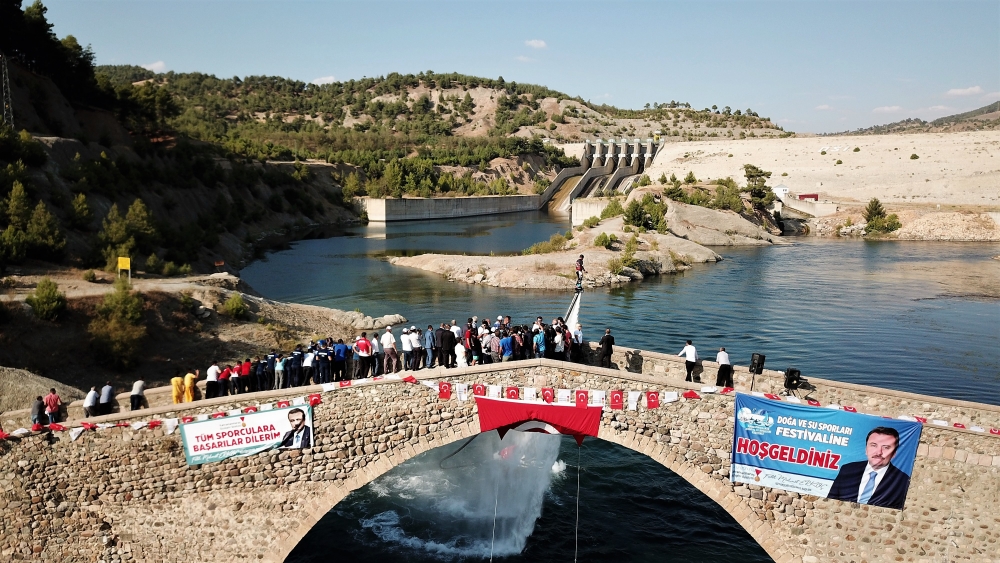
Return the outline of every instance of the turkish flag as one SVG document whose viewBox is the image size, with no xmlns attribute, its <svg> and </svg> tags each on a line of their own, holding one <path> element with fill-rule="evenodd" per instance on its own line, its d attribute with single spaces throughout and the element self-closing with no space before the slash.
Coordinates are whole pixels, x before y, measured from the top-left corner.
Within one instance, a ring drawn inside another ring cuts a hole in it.
<svg viewBox="0 0 1000 563">
<path fill-rule="evenodd" d="M 921 417 L 917 417 L 915 416 L 916 421 L 922 423 L 922 424 L 926 424 L 927 422 L 927 418 Z"/>
<path fill-rule="evenodd" d="M 575 393 L 575 403 L 577 408 L 587 408 L 588 404 L 588 391 L 584 390 L 576 390 Z"/>
<path fill-rule="evenodd" d="M 475 396 L 486 396 L 486 385 L 477 383 L 473 387 L 473 392 Z"/>
<path fill-rule="evenodd" d="M 555 392 L 553 388 L 542 388 L 542 398 L 544 402 L 549 403 L 553 403 L 555 399 Z"/>
<path fill-rule="evenodd" d="M 693 390 L 689 390 L 685 392 L 684 392 L 682 396 L 687 399 L 701 399 L 700 395 L 696 392 Z"/>
<path fill-rule="evenodd" d="M 252 413 L 256 413 L 258 411 L 258 407 L 254 406 L 248 406 L 244 408 L 243 407 L 242 412 L 246 414 Z"/>
<path fill-rule="evenodd" d="M 315 393 L 308 396 L 308 404 L 313 407 L 314 407 L 322 403 L 322 399 L 320 393 Z M 254 410 L 249 412 L 256 412 L 256 407 L 247 407 Z M 243 412 L 247 412 L 246 410 Z"/>
<path fill-rule="evenodd" d="M 778 395 L 772 394 L 768 393 L 770 394 L 764 394 L 765 398 L 772 400 L 776 400 L 780 401 L 781 399 Z"/>
<path fill-rule="evenodd" d="M 659 407 L 659 392 L 653 391 L 647 391 L 646 394 L 647 409 L 655 409 Z"/>
<path fill-rule="evenodd" d="M 57 423 L 50 423 L 49 426 L 49 430 L 52 431 L 65 431 L 66 429 L 65 427 Z"/>
<path fill-rule="evenodd" d="M 405 382 L 416 384 L 418 383 L 418 381 L 414 376 L 410 375 L 406 376 L 401 379 Z"/>
<path fill-rule="evenodd" d="M 190 416 L 183 416 L 181 420 L 182 423 L 190 423 L 194 421 L 194 417 Z"/>
<path fill-rule="evenodd" d="M 156 419 L 149 421 L 148 426 L 148 428 L 153 429 L 154 429 L 162 425 L 162 420 Z"/>
<path fill-rule="evenodd" d="M 451 383 L 444 381 L 438 382 L 439 399 L 444 400 L 450 399 L 451 395 Z"/>
<path fill-rule="evenodd" d="M 844 406 L 842 407 L 844 411 L 855 413 L 857 412 L 857 409 L 855 407 L 849 406 Z"/>
<path fill-rule="evenodd" d="M 288 407 L 290 406 L 290 402 L 286 400 L 276 401 L 276 407 L 279 408 L 283 408 Z"/>
<path fill-rule="evenodd" d="M 343 380 L 339 382 L 339 385 L 342 389 L 344 387 L 348 387 L 352 385 L 352 380 Z"/>
<path fill-rule="evenodd" d="M 210 418 L 215 419 L 217 419 L 225 417 L 227 415 L 223 412 L 218 412 L 211 415 L 210 414 Z"/>
<path fill-rule="evenodd" d="M 961 429 L 965 429 L 967 427 L 962 423 L 955 423 L 954 422 L 953 427 Z M 52 426 L 53 425 L 50 425 L 50 430 Z"/>
<path fill-rule="evenodd" d="M 725 387 L 719 392 L 722 394 L 728 394 L 733 392 L 734 390 L 734 388 L 730 387 Z"/>
<path fill-rule="evenodd" d="M 36 432 L 41 431 L 43 427 L 41 424 L 36 422 L 32 425 L 31 430 L 31 431 Z"/>
<path fill-rule="evenodd" d="M 614 410 L 624 410 L 624 394 L 622 390 L 612 390 L 610 397 L 610 408 Z"/>
<path fill-rule="evenodd" d="M 86 430 L 96 430 L 97 428 L 97 424 L 85 422 L 81 422 L 81 426 Z"/>
<path fill-rule="evenodd" d="M 1000 429 L 995 428 L 991 428 L 990 430 L 990 434 L 995 435 L 1000 435 Z"/>
<path fill-rule="evenodd" d="M 520 391 L 518 387 L 507 387 L 505 391 L 505 397 L 508 399 L 520 399 Z"/>
<path fill-rule="evenodd" d="M 821 404 L 819 401 L 812 399 L 807 399 L 807 403 L 812 406 L 821 406 Z"/>
</svg>

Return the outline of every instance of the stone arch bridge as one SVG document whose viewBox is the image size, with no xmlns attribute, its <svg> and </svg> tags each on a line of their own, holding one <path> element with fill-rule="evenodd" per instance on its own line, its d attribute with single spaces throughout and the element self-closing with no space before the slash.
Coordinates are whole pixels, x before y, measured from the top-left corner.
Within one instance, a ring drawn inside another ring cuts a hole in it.
<svg viewBox="0 0 1000 563">
<path fill-rule="evenodd" d="M 0 442 L 0 560 L 183 562 L 218 561 L 282 561 L 316 522 L 350 492 L 418 454 L 479 433 L 475 401 L 441 400 L 428 386 L 385 382 L 327 392 L 314 412 L 315 442 L 313 449 L 266 453 L 199 466 L 187 466 L 177 433 L 166 435 L 163 428 L 134 430 L 128 427 L 86 433 L 74 442 L 66 433 L 40 433 Z M 905 510 L 899 511 L 828 500 L 754 486 L 735 485 L 728 480 L 734 398 L 706 393 L 701 400 L 681 400 L 654 410 L 604 411 L 599 438 L 645 454 L 671 470 L 723 507 L 777 562 L 1000 561 L 1000 437 L 949 427 L 925 425 Z M 612 370 L 540 359 L 451 370 L 418 371 L 419 378 L 537 387 L 681 391 L 699 386 L 683 383 L 684 366 L 677 357 L 620 348 Z M 1000 407 L 930 397 L 814 379 L 812 396 L 823 402 L 858 405 L 859 411 L 894 416 L 903 413 L 1000 428 Z M 216 412 L 320 391 L 318 386 L 201 401 L 183 406 L 163 405 L 157 390 L 150 391 L 151 408 L 137 413 L 117 413 L 97 420 L 147 420 Z M 757 390 L 777 390 L 780 373 L 768 372 L 756 379 Z M 737 367 L 737 389 L 750 384 L 746 368 Z"/>
</svg>

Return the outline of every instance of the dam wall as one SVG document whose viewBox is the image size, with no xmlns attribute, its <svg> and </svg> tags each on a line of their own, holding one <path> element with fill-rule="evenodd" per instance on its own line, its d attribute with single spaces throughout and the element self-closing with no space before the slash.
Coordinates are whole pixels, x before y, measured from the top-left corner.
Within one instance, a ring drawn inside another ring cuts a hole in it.
<svg viewBox="0 0 1000 563">
<path fill-rule="evenodd" d="M 463 197 L 378 199 L 374 198 L 361 198 L 361 206 L 367 214 L 369 222 L 384 222 L 418 220 L 439 219 L 532 211 L 539 209 L 542 204 L 542 195 L 509 195 L 507 196 L 485 196 Z"/>
</svg>

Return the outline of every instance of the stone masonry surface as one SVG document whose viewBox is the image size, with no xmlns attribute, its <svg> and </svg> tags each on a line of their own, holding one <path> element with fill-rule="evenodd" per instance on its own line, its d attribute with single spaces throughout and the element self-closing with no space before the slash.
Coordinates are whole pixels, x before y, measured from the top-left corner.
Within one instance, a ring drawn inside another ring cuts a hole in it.
<svg viewBox="0 0 1000 563">
<path fill-rule="evenodd" d="M 320 518 L 349 493 L 415 455 L 479 433 L 474 401 L 439 400 L 435 391 L 424 386 L 393 382 L 340 389 L 326 394 L 314 413 L 315 447 L 301 451 L 269 452 L 202 466 L 186 466 L 178 433 L 165 435 L 164 429 L 115 428 L 85 433 L 75 442 L 65 433 L 40 433 L 0 442 L 0 560 L 142 562 L 281 561 Z M 905 510 L 899 511 L 823 499 L 728 481 L 733 418 L 733 397 L 704 393 L 701 400 L 681 400 L 654 410 L 605 411 L 599 437 L 643 453 L 672 470 L 721 505 L 777 562 L 1000 561 L 1000 437 L 953 428 L 925 425 Z M 620 348 L 613 370 L 542 360 L 417 373 L 420 379 L 535 387 L 681 391 L 701 386 L 683 383 L 683 363 L 670 356 Z M 812 379 L 812 398 L 857 406 L 859 412 L 895 416 L 903 412 L 996 427 L 1000 418 L 998 407 Z M 182 405 L 164 405 L 133 413 L 119 413 L 98 419 L 137 421 L 216 412 L 319 392 L 319 386 L 228 397 Z M 771 372 L 757 378 L 755 388 L 768 391 L 780 374 Z M 737 369 L 737 388 L 746 388 L 749 377 L 745 369 Z"/>
</svg>

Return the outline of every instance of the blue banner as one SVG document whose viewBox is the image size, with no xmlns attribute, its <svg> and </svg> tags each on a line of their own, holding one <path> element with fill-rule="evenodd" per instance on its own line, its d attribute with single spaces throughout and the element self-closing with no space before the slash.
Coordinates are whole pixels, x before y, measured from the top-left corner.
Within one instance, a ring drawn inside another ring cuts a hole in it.
<svg viewBox="0 0 1000 563">
<path fill-rule="evenodd" d="M 822 497 L 896 509 L 903 509 L 922 428 L 921 423 L 778 401 L 737 393 L 735 405 L 734 437 L 732 455 L 731 482 L 752 484 Z"/>
</svg>

